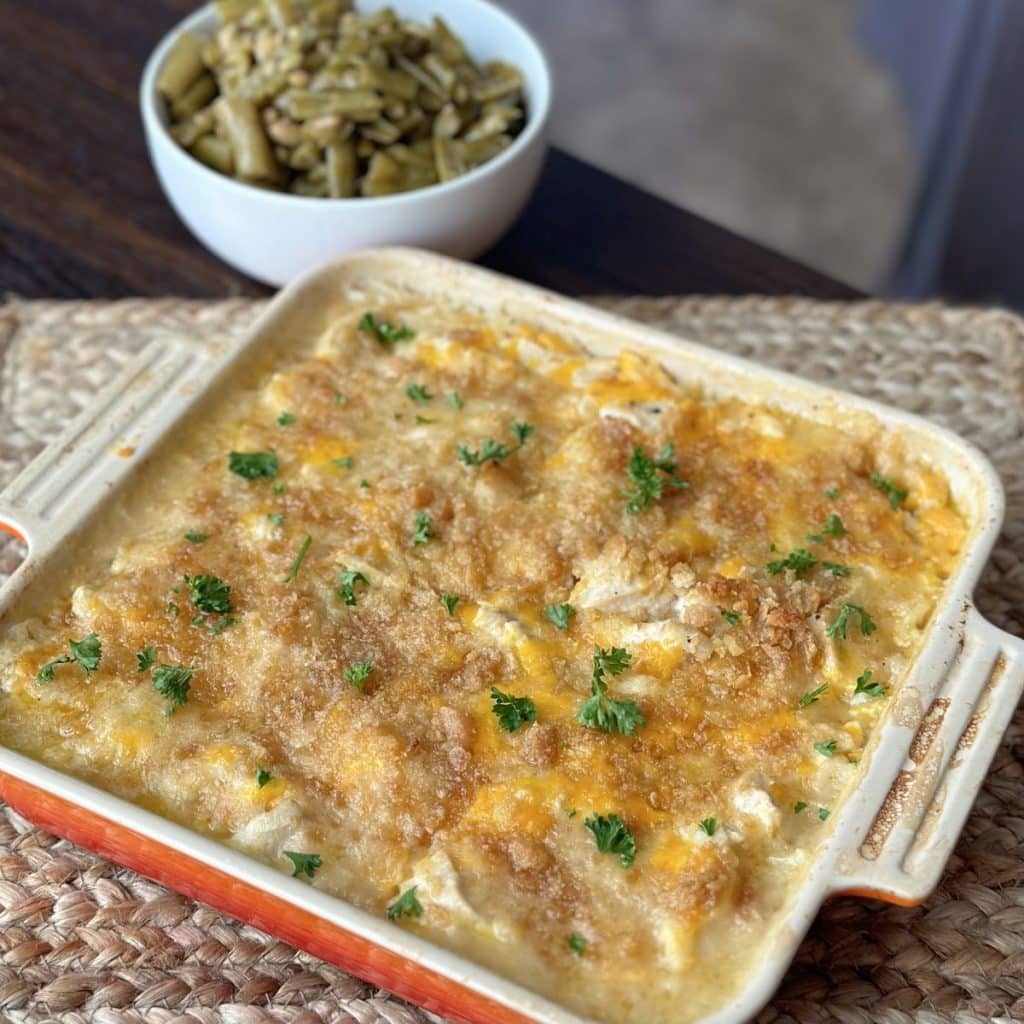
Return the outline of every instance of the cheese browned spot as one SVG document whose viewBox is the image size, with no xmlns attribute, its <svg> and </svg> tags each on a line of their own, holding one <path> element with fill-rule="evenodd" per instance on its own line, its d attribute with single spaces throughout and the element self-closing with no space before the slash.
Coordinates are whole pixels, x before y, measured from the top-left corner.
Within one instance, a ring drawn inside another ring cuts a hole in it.
<svg viewBox="0 0 1024 1024">
<path fill-rule="evenodd" d="M 588 1015 L 638 1024 L 685 1021 L 729 1002 L 829 825 L 794 804 L 837 810 L 887 699 L 853 698 L 857 677 L 868 668 L 891 696 L 915 655 L 966 534 L 945 480 L 865 416 L 860 433 L 682 386 L 640 353 L 600 359 L 554 333 L 392 293 L 354 296 L 325 335 L 301 339 L 181 432 L 80 553 L 64 587 L 32 597 L 39 616 L 5 626 L 0 642 L 0 740 L 289 871 L 283 850 L 319 855 L 313 884 L 380 915 L 413 885 L 423 912 L 400 923 Z M 631 737 L 584 727 L 576 717 L 591 693 L 594 648 L 627 650 L 629 667 L 604 676 L 609 700 L 635 702 L 646 721 Z M 680 481 L 635 514 L 626 512 L 629 461 L 636 445 L 653 459 L 670 444 Z M 213 615 L 196 624 L 184 576 L 219 576 L 230 588 L 232 625 L 212 635 Z M 135 654 L 149 646 L 158 663 L 194 668 L 186 703 L 171 717 Z M 586 818 L 618 814 L 637 842 L 633 866 L 598 850 Z M 103 641 L 100 667 L 88 678 L 74 665 L 57 666 L 51 683 L 36 682 L 36 671 L 93 631 Z M 492 710 L 491 687 L 534 701 L 537 721 L 505 733 Z M 280 470 L 273 479 L 246 480 L 228 471 L 228 453 L 274 450 Z M 414 338 L 386 349 L 355 327 L 366 310 L 415 330 Z M 825 636 L 843 603 L 866 608 L 878 629 L 866 636 L 851 618 L 846 641 Z M 764 569 L 796 548 L 809 548 L 819 563 L 802 573 Z M 477 453 L 488 439 L 511 450 L 478 466 L 459 460 L 460 443 Z M 877 470 L 910 494 L 897 510 L 869 479 Z M 543 609 L 567 603 L 575 610 L 565 631 L 556 628 Z M 831 513 L 840 516 L 846 533 L 809 541 Z M 363 574 L 352 605 L 337 591 L 344 572 Z M 352 665 L 372 664 L 361 691 L 345 679 Z M 297 577 L 285 581 L 306 535 L 312 539 Z M 429 517 L 430 539 L 412 544 L 417 516 Z M 411 404 L 405 390 L 412 381 L 435 397 Z M 820 567 L 827 560 L 851 568 L 843 578 Z M 800 696 L 826 684 L 818 700 L 801 708 Z M 519 447 L 512 423 L 535 427 Z M 819 756 L 813 745 L 833 740 L 834 757 Z M 583 956 L 567 946 L 568 934 L 586 941 Z M 296 415 L 286 431 L 277 425 L 282 408 Z M 450 615 L 439 595 L 459 595 Z"/>
</svg>

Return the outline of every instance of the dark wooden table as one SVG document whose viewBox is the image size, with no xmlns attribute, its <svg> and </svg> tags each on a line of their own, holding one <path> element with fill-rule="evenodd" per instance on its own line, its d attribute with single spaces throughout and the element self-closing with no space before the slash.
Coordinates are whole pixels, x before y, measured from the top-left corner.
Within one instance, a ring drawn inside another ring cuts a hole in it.
<svg viewBox="0 0 1024 1024">
<path fill-rule="evenodd" d="M 190 0 L 32 0 L 0 0 L 0 294 L 11 292 L 30 297 L 117 297 L 131 295 L 216 296 L 265 293 L 267 289 L 235 272 L 205 251 L 180 223 L 165 200 L 148 161 L 136 101 L 137 82 L 148 52 L 173 24 L 196 5 Z M 839 299 L 854 297 L 853 290 L 638 189 L 560 151 L 552 151 L 539 189 L 520 222 L 483 260 L 489 267 L 569 293 L 705 294 L 792 293 Z"/>
</svg>

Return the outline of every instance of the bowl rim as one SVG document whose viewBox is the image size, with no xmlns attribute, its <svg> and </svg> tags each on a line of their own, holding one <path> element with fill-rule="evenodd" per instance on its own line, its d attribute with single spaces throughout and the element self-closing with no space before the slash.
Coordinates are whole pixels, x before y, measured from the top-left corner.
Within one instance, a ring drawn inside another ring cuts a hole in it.
<svg viewBox="0 0 1024 1024">
<path fill-rule="evenodd" d="M 463 175 L 448 181 L 390 195 L 374 197 L 326 197 L 306 196 L 260 188 L 216 171 L 204 164 L 174 140 L 159 110 L 156 80 L 173 44 L 182 33 L 196 28 L 217 16 L 213 3 L 207 2 L 173 25 L 160 39 L 146 60 L 139 85 L 139 103 L 144 127 L 153 145 L 166 143 L 180 165 L 218 182 L 243 196 L 255 196 L 274 204 L 312 209 L 352 205 L 359 209 L 403 206 L 431 196 L 442 196 L 482 180 L 489 174 L 495 174 L 536 143 L 543 141 L 552 106 L 554 86 L 551 62 L 545 49 L 535 34 L 517 17 L 491 0 L 462 0 L 488 11 L 491 16 L 510 22 L 535 52 L 541 75 L 528 81 L 537 90 L 536 109 L 531 108 L 524 128 L 501 153 Z"/>
</svg>

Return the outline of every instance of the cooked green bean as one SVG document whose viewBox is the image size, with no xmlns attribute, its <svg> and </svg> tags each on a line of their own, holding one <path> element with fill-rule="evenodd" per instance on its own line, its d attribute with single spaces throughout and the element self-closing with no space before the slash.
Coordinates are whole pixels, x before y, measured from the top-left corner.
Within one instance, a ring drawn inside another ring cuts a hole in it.
<svg viewBox="0 0 1024 1024">
<path fill-rule="evenodd" d="M 213 37 L 201 40 L 184 33 L 173 46 L 158 79 L 158 88 L 167 103 L 173 139 L 208 166 L 261 188 L 280 189 L 304 196 L 340 198 L 387 195 L 452 180 L 502 152 L 525 123 L 522 74 L 515 67 L 499 62 L 477 67 L 460 40 L 439 16 L 427 24 L 401 18 L 389 7 L 364 15 L 353 11 L 353 0 L 214 0 L 221 24 Z"/>
<path fill-rule="evenodd" d="M 278 167 L 255 105 L 249 100 L 241 96 L 224 96 L 217 100 L 215 111 L 218 126 L 229 144 L 236 171 L 240 177 L 254 181 L 274 181 L 278 176 Z"/>
<path fill-rule="evenodd" d="M 189 33 L 183 33 L 176 41 L 167 57 L 157 81 L 157 89 L 164 98 L 173 101 L 182 96 L 188 89 L 206 70 L 202 58 L 202 44 L 197 38 Z"/>
</svg>

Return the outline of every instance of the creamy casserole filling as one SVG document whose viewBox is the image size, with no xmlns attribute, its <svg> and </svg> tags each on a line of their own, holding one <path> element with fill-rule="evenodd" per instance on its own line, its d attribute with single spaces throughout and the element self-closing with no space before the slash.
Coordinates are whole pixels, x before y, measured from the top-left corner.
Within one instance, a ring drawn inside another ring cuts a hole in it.
<svg viewBox="0 0 1024 1024">
<path fill-rule="evenodd" d="M 231 394 L 182 426 L 30 620 L 6 624 L 0 637 L 0 741 L 249 853 L 600 1020 L 649 1024 L 687 1021 L 728 1003 L 771 935 L 779 911 L 816 852 L 877 722 L 914 657 L 966 534 L 943 475 L 910 458 L 868 416 L 856 431 L 739 400 L 709 398 L 634 351 L 599 359 L 559 334 L 392 292 L 351 291 L 330 329 L 251 369 Z"/>
</svg>

